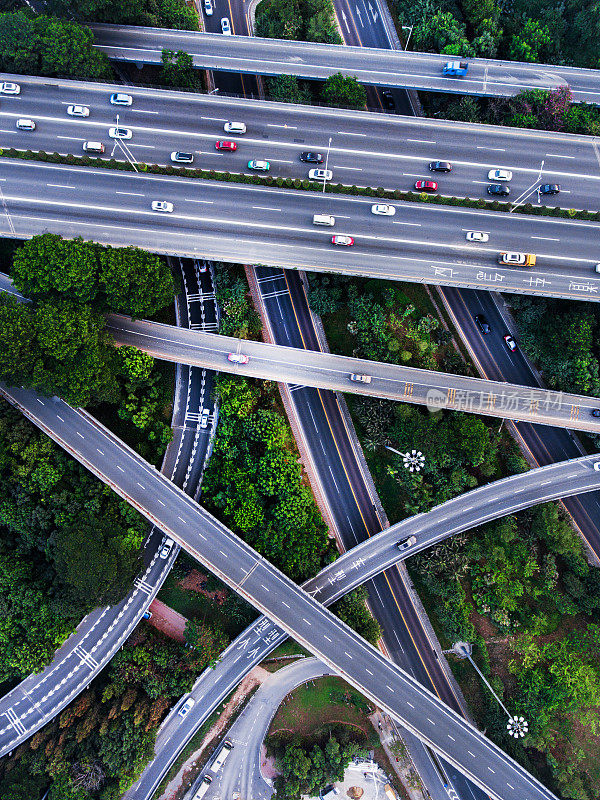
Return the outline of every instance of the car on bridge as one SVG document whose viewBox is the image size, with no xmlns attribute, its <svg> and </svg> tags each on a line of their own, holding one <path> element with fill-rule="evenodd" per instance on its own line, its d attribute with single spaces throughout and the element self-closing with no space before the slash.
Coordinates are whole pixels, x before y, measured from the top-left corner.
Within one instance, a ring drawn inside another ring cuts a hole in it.
<svg viewBox="0 0 600 800">
<path fill-rule="evenodd" d="M 174 207 L 172 203 L 167 201 L 152 201 L 151 206 L 152 210 L 154 211 L 166 213 L 172 213 Z"/>
<path fill-rule="evenodd" d="M 108 134 L 110 138 L 128 140 L 132 138 L 132 130 L 128 128 L 122 127 L 110 127 Z"/>
<path fill-rule="evenodd" d="M 338 234 L 333 236 L 331 240 L 332 244 L 340 246 L 354 246 L 354 241 L 353 237 L 346 235 L 342 235 Z"/>
<path fill-rule="evenodd" d="M 438 186 L 437 182 L 429 180 L 419 180 L 415 182 L 414 187 L 417 190 L 425 192 L 435 192 L 438 190 Z"/>
<path fill-rule="evenodd" d="M 450 162 L 446 161 L 434 161 L 429 163 L 429 170 L 432 171 L 439 172 L 448 173 L 452 171 L 452 166 Z"/>
<path fill-rule="evenodd" d="M 512 180 L 513 175 L 511 171 L 506 169 L 496 168 L 498 169 L 493 169 L 488 172 L 488 179 L 490 180 L 507 182 Z"/>
<path fill-rule="evenodd" d="M 267 172 L 270 168 L 270 162 L 263 160 L 250 160 L 247 165 L 249 170 Z"/>
<path fill-rule="evenodd" d="M 387 204 L 375 204 L 371 206 L 371 212 L 376 215 L 394 216 L 396 212 L 395 206 Z"/>
<path fill-rule="evenodd" d="M 466 233 L 466 240 L 472 242 L 477 242 L 484 243 L 489 241 L 489 234 L 485 232 L 477 231 L 470 231 Z"/>
<path fill-rule="evenodd" d="M 133 98 L 131 95 L 123 93 L 113 93 L 110 97 L 110 102 L 112 105 L 131 106 L 133 102 Z"/>
<path fill-rule="evenodd" d="M 555 195 L 559 193 L 562 187 L 558 184 L 542 184 L 539 189 L 540 194 L 547 195 Z"/>
<path fill-rule="evenodd" d="M 66 111 L 67 115 L 71 116 L 80 117 L 88 117 L 90 113 L 89 107 L 78 105 L 68 105 Z"/>
<path fill-rule="evenodd" d="M 229 353 L 227 357 L 230 362 L 235 363 L 242 364 L 246 364 L 249 362 L 250 358 L 248 355 L 240 353 Z"/>
<path fill-rule="evenodd" d="M 491 195 L 502 196 L 507 196 L 511 193 L 509 187 L 502 184 L 492 184 L 487 187 L 487 193 Z"/>
<path fill-rule="evenodd" d="M 309 151 L 305 151 L 300 154 L 300 161 L 307 163 L 313 163 L 320 164 L 324 162 L 324 156 L 320 153 Z"/>
<path fill-rule="evenodd" d="M 327 169 L 311 169 L 308 174 L 309 180 L 322 181 L 328 181 L 332 180 L 333 174 L 331 170 Z"/>
<path fill-rule="evenodd" d="M 218 140 L 215 144 L 216 150 L 220 151 L 224 151 L 235 152 L 237 149 L 237 143 L 232 141 L 226 140 Z"/>
<path fill-rule="evenodd" d="M 12 82 L 2 82 L 0 85 L 0 93 L 7 95 L 16 95 L 20 94 L 21 89 L 20 85 Z"/>
<path fill-rule="evenodd" d="M 536 255 L 532 254 L 516 252 L 501 252 L 498 258 L 498 262 L 501 264 L 517 266 L 535 266 L 536 262 Z"/>
</svg>

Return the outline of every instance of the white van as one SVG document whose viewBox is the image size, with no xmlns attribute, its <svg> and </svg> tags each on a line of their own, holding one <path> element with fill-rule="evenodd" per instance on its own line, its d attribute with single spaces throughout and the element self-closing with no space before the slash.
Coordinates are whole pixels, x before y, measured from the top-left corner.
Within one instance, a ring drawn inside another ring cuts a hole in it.
<svg viewBox="0 0 600 800">
<path fill-rule="evenodd" d="M 365 374 L 360 374 L 354 373 L 350 375 L 350 380 L 356 382 L 371 383 L 372 379 L 372 376 Z"/>
<path fill-rule="evenodd" d="M 334 226 L 335 222 L 335 217 L 330 215 L 320 214 L 315 214 L 313 217 L 313 224 L 317 225 L 330 226 L 328 227 Z"/>
<path fill-rule="evenodd" d="M 83 143 L 83 149 L 85 152 L 100 153 L 105 153 L 105 147 L 102 142 L 92 141 L 87 141 Z"/>
</svg>

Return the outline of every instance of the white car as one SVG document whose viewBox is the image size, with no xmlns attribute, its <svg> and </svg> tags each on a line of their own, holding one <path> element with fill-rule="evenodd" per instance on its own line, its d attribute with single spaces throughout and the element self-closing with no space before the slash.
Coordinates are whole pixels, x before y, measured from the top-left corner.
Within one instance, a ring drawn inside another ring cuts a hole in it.
<svg viewBox="0 0 600 800">
<path fill-rule="evenodd" d="M 600 471 L 600 461 L 596 461 L 598 462 L 595 462 L 593 467 L 595 471 Z"/>
<path fill-rule="evenodd" d="M 204 9 L 207 16 L 212 16 L 213 14 L 213 7 L 212 0 L 204 0 Z"/>
<path fill-rule="evenodd" d="M 484 232 L 478 231 L 469 231 L 466 235 L 466 239 L 467 241 L 484 243 L 489 241 L 489 234 Z"/>
<path fill-rule="evenodd" d="M 221 19 L 221 26 L 222 34 L 225 35 L 232 35 L 231 27 L 230 24 L 229 19 L 225 17 Z"/>
<path fill-rule="evenodd" d="M 32 131 L 36 129 L 36 124 L 34 120 L 25 118 L 21 118 L 17 120 L 16 125 L 17 129 L 21 130 L 25 130 Z"/>
<path fill-rule="evenodd" d="M 153 211 L 169 213 L 173 213 L 173 203 L 166 201 L 152 201 L 151 207 Z"/>
<path fill-rule="evenodd" d="M 128 140 L 132 138 L 132 133 L 131 129 L 126 128 L 122 127 L 111 127 L 108 133 L 109 137 L 115 139 L 119 139 Z"/>
<path fill-rule="evenodd" d="M 376 215 L 394 216 L 396 212 L 396 208 L 394 206 L 387 204 L 375 204 L 371 206 L 371 212 Z"/>
<path fill-rule="evenodd" d="M 224 124 L 224 130 L 226 133 L 241 134 L 246 134 L 246 124 L 242 122 L 229 121 Z"/>
<path fill-rule="evenodd" d="M 161 549 L 159 553 L 159 557 L 164 560 L 168 558 L 172 550 L 174 545 L 174 541 L 170 538 L 167 537 L 163 542 Z"/>
<path fill-rule="evenodd" d="M 110 97 L 110 103 L 114 105 L 131 106 L 133 102 L 133 96 L 123 93 L 113 93 Z"/>
<path fill-rule="evenodd" d="M 333 174 L 331 170 L 327 169 L 314 168 L 309 171 L 308 176 L 310 180 L 322 180 L 328 181 L 332 180 Z"/>
<path fill-rule="evenodd" d="M 85 106 L 77 105 L 69 105 L 66 110 L 66 113 L 71 116 L 80 117 L 88 117 L 90 113 L 89 108 Z"/>
<path fill-rule="evenodd" d="M 7 95 L 19 95 L 21 90 L 20 85 L 12 82 L 2 82 L 0 85 L 0 93 Z"/>
<path fill-rule="evenodd" d="M 210 414 L 210 410 L 206 408 L 202 410 L 200 418 L 200 427 L 201 429 L 205 429 L 208 427 L 208 423 Z"/>
<path fill-rule="evenodd" d="M 499 168 L 497 169 L 493 169 L 488 172 L 488 179 L 496 181 L 510 181 L 512 178 L 512 172 L 508 170 Z"/>
<path fill-rule="evenodd" d="M 246 364 L 250 361 L 249 356 L 241 353 L 229 353 L 227 357 L 230 362 L 235 363 L 242 364 Z"/>
<path fill-rule="evenodd" d="M 195 704 L 195 700 L 190 697 L 185 702 L 181 707 L 178 712 L 178 716 L 184 718 Z"/>
</svg>

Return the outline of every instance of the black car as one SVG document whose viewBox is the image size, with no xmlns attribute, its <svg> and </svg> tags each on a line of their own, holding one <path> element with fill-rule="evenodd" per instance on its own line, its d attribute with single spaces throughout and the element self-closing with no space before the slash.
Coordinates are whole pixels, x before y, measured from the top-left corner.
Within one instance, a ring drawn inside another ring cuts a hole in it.
<svg viewBox="0 0 600 800">
<path fill-rule="evenodd" d="M 510 190 L 508 186 L 501 184 L 492 184 L 487 187 L 487 193 L 491 195 L 503 196 L 507 196 L 510 194 Z"/>
<path fill-rule="evenodd" d="M 434 161 L 429 163 L 429 170 L 431 171 L 447 173 L 451 172 L 452 166 L 450 162 L 444 161 Z"/>
<path fill-rule="evenodd" d="M 483 335 L 487 335 L 491 332 L 491 328 L 485 316 L 481 314 L 474 317 L 476 323 L 480 330 Z"/>
<path fill-rule="evenodd" d="M 559 184 L 545 184 L 541 185 L 539 190 L 540 194 L 549 195 L 555 195 L 559 193 L 561 188 Z"/>
<path fill-rule="evenodd" d="M 389 110 L 393 110 L 397 107 L 391 91 L 389 90 L 383 90 L 381 93 L 385 107 Z"/>
<path fill-rule="evenodd" d="M 600 409 L 593 409 L 591 413 L 592 416 L 595 417 L 600 417 Z"/>
<path fill-rule="evenodd" d="M 314 152 L 302 152 L 300 155 L 300 160 L 303 162 L 321 164 L 324 162 L 324 158 L 322 154 Z"/>
</svg>

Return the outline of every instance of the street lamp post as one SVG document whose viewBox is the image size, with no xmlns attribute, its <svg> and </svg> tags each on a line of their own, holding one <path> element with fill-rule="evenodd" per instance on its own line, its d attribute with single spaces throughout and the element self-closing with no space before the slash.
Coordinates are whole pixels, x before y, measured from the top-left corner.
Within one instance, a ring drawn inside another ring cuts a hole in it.
<svg viewBox="0 0 600 800">
<path fill-rule="evenodd" d="M 425 457 L 421 451 L 414 450 L 403 453 L 389 446 L 386 446 L 387 449 L 401 456 L 403 461 L 403 466 L 411 472 L 420 472 L 425 462 Z"/>
<path fill-rule="evenodd" d="M 527 197 L 535 191 L 536 184 L 540 181 L 544 166 L 545 160 L 542 160 L 540 167 L 539 173 L 535 180 L 516 200 L 512 205 L 510 212 L 511 213 L 518 207 L 523 204 Z M 538 189 L 538 199 L 539 197 L 539 187 Z"/>
<path fill-rule="evenodd" d="M 323 193 L 325 193 L 327 168 L 328 168 L 328 161 L 329 155 L 332 139 L 332 137 L 329 137 L 328 145 L 327 149 L 325 165 L 325 174 L 323 180 Z"/>
<path fill-rule="evenodd" d="M 472 657 L 472 647 L 470 643 L 464 642 L 456 642 L 450 652 L 454 653 L 460 658 L 467 658 L 498 703 L 507 715 L 508 719 L 506 726 L 508 734 L 513 738 L 517 739 L 525 737 L 528 732 L 528 721 L 522 716 L 511 714 L 495 692 L 490 684 L 475 663 Z"/>
<path fill-rule="evenodd" d="M 404 26 L 403 24 L 402 28 L 403 32 L 405 30 L 409 30 L 409 34 L 407 40 L 405 44 L 404 49 L 407 50 L 413 30 L 413 26 Z"/>
</svg>

